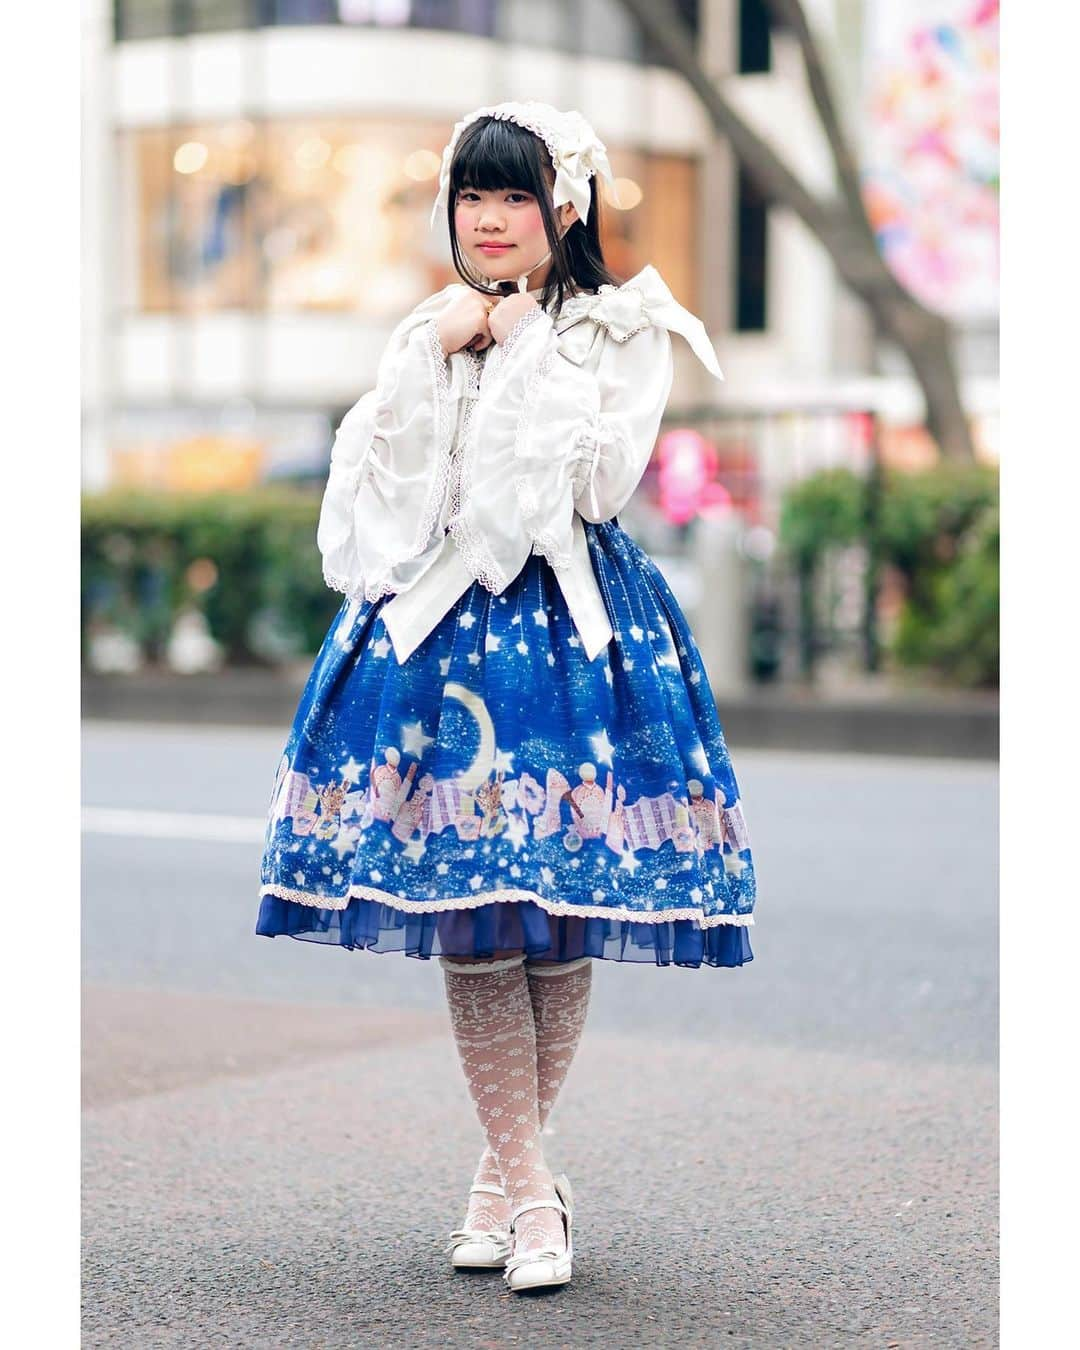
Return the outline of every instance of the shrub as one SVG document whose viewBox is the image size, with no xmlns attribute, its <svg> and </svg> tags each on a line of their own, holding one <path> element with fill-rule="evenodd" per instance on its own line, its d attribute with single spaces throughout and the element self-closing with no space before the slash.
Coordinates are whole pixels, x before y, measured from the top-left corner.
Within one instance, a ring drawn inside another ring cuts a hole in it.
<svg viewBox="0 0 1080 1350">
<path fill-rule="evenodd" d="M 315 537 L 320 498 L 307 492 L 277 487 L 247 492 L 200 495 L 115 492 L 84 496 L 82 515 L 82 583 L 84 656 L 89 627 L 104 620 L 136 639 L 149 661 L 159 661 L 177 613 L 190 606 L 200 610 L 231 663 L 258 663 L 274 659 L 258 634 L 269 629 L 278 633 L 279 655 L 291 648 L 298 654 L 315 651 L 342 599 L 324 585 Z"/>
<path fill-rule="evenodd" d="M 781 510 L 780 541 L 800 581 L 800 622 L 805 671 L 810 669 L 818 646 L 814 583 L 823 560 L 834 551 L 862 542 L 868 558 L 896 569 L 904 586 L 904 603 L 890 653 L 900 665 L 933 669 L 960 685 L 995 685 L 998 677 L 998 477 L 995 469 L 986 466 L 944 463 L 919 473 L 886 470 L 876 482 L 844 469 L 823 470 L 794 485 L 786 495 Z"/>
<path fill-rule="evenodd" d="M 908 666 L 935 668 L 954 682 L 969 687 L 997 687 L 999 679 L 999 512 L 996 504 L 985 507 L 959 541 L 954 557 L 946 564 L 932 569 L 921 587 L 918 605 L 908 599 L 901 617 L 894 648 L 898 660 Z"/>
</svg>

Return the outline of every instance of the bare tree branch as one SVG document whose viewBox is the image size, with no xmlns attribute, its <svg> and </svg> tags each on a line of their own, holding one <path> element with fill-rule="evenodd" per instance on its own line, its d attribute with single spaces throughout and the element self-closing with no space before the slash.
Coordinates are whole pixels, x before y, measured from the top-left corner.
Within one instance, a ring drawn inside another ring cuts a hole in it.
<svg viewBox="0 0 1080 1350">
<path fill-rule="evenodd" d="M 941 316 L 927 309 L 899 283 L 880 253 L 862 201 L 856 160 L 842 126 L 823 62 L 799 0 L 765 0 L 773 14 L 780 14 L 799 42 L 816 111 L 833 154 L 841 190 L 838 198 L 824 202 L 802 182 L 767 139 L 748 123 L 701 64 L 691 35 L 671 0 L 621 0 L 626 9 L 694 91 L 707 112 L 716 132 L 727 140 L 741 165 L 766 199 L 792 211 L 824 246 L 844 283 L 867 304 L 878 333 L 902 348 L 925 397 L 927 426 L 945 456 L 973 459 L 974 444 L 959 392 L 951 325 Z"/>
<path fill-rule="evenodd" d="M 812 99 L 831 151 L 839 183 L 852 219 L 863 224 L 868 238 L 873 240 L 873 232 L 866 215 L 857 160 L 844 127 L 825 68 L 819 45 L 812 36 L 804 10 L 798 0 L 764 0 L 776 23 L 792 33 L 798 42 Z"/>
<path fill-rule="evenodd" d="M 729 141 L 757 187 L 766 197 L 783 199 L 815 233 L 823 224 L 827 210 L 804 186 L 765 139 L 751 126 L 725 97 L 701 65 L 687 28 L 671 0 L 623 0 L 625 7 L 630 10 L 679 72 L 686 79 L 705 106 L 716 130 Z"/>
</svg>

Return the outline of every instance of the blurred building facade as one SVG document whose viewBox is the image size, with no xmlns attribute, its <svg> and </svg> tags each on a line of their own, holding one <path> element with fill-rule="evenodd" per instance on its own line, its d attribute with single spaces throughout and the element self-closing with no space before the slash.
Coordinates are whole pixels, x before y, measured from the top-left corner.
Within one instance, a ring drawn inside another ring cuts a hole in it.
<svg viewBox="0 0 1080 1350">
<path fill-rule="evenodd" d="M 166 486 L 240 486 L 280 474 L 320 471 L 337 417 L 373 382 L 376 362 L 392 323 L 421 298 L 454 279 L 444 227 L 428 228 L 441 151 L 455 120 L 471 106 L 529 96 L 584 111 L 607 144 L 624 207 L 607 204 L 605 250 L 614 272 L 626 276 L 652 261 L 682 301 L 703 317 L 718 347 L 728 383 L 715 387 L 681 351 L 672 408 L 691 408 L 707 398 L 753 417 L 762 410 L 790 420 L 809 408 L 815 432 L 786 429 L 817 462 L 843 461 L 866 451 L 861 409 L 877 408 L 901 424 L 919 419 L 919 395 L 899 358 L 876 345 L 860 305 L 838 286 L 827 254 L 791 213 L 764 205 L 679 74 L 665 66 L 615 0 L 100 0 L 84 4 L 84 480 L 89 489 L 123 481 Z M 807 99 L 798 47 L 769 24 L 763 0 L 680 0 L 709 74 L 729 79 L 732 96 L 811 187 L 829 190 L 831 160 Z M 919 22 L 935 32 L 944 9 L 970 20 L 976 0 L 813 0 L 805 6 L 823 37 L 849 119 L 883 167 L 873 186 L 883 241 L 896 245 L 912 195 L 896 188 L 895 145 L 863 111 L 903 109 L 904 76 L 889 65 Z M 973 407 L 992 418 L 996 408 L 996 309 L 990 285 L 961 305 L 962 359 Z M 942 266 L 907 233 L 901 258 L 908 279 L 941 282 Z M 924 109 L 927 81 L 919 73 L 911 106 Z M 795 471 L 785 448 L 777 481 Z M 948 303 L 941 285 L 926 298 Z M 761 435 L 738 430 L 740 445 Z"/>
</svg>

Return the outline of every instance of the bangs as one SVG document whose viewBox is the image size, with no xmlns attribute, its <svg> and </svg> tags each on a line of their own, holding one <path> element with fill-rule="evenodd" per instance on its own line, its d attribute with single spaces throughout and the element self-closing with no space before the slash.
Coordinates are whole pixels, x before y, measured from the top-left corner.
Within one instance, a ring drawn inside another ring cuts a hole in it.
<svg viewBox="0 0 1080 1350">
<path fill-rule="evenodd" d="M 538 141 L 533 133 L 508 120 L 490 119 L 459 144 L 451 167 L 450 184 L 452 191 L 459 192 L 467 186 L 483 190 L 519 188 L 538 196 L 546 187 L 546 183 L 537 180 L 535 147 L 529 143 Z"/>
</svg>

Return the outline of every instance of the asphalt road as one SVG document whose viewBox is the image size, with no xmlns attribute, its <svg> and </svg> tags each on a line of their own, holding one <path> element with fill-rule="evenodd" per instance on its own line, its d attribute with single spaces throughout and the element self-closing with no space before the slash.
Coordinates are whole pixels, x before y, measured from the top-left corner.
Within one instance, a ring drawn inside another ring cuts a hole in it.
<svg viewBox="0 0 1080 1350">
<path fill-rule="evenodd" d="M 438 963 L 254 937 L 262 817 L 285 732 L 88 723 L 84 743 L 84 1190 L 85 1346 L 850 1346 L 972 1347 L 997 1344 L 997 779 L 990 764 L 733 750 L 759 877 L 755 962 L 737 971 L 596 964 L 588 1031 L 544 1139 L 550 1163 L 568 1172 L 576 1193 L 574 1280 L 568 1289 L 528 1299 L 506 1293 L 499 1274 L 452 1274 L 442 1250 L 483 1143 L 450 1040 Z"/>
</svg>

